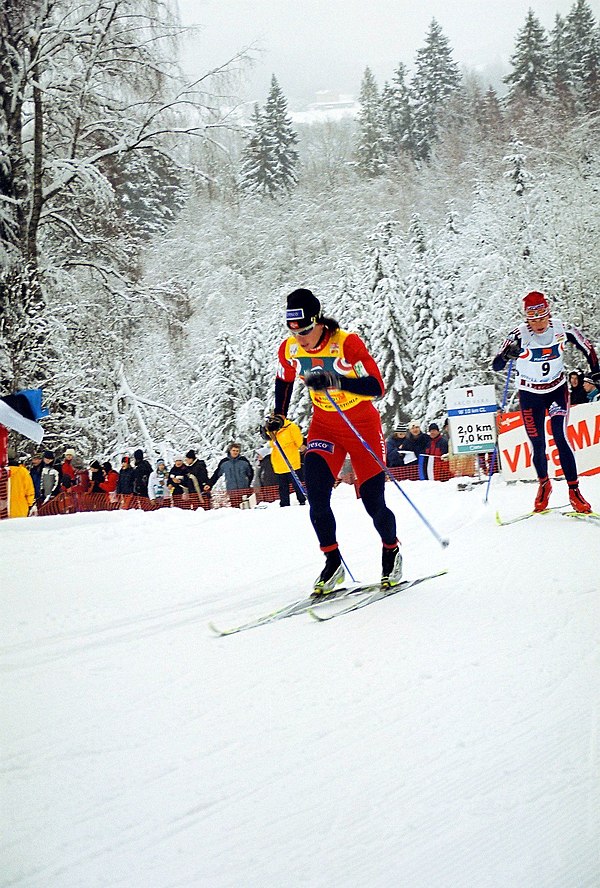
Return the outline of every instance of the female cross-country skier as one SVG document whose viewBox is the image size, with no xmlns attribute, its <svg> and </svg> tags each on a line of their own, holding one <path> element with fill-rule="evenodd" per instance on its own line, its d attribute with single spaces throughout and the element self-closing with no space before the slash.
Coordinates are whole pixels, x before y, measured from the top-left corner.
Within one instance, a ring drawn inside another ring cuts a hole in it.
<svg viewBox="0 0 600 888">
<path fill-rule="evenodd" d="M 326 559 L 324 568 L 314 584 L 313 596 L 326 595 L 344 580 L 344 571 L 336 534 L 336 522 L 331 506 L 332 491 L 347 454 L 351 460 L 358 482 L 362 502 L 382 540 L 382 585 L 398 585 L 402 574 L 402 558 L 396 533 L 396 520 L 384 497 L 385 476 L 380 466 L 339 414 L 328 398 L 327 393 L 381 460 L 385 462 L 385 446 L 379 414 L 372 402 L 384 393 L 384 385 L 377 364 L 358 335 L 341 329 L 337 321 L 323 316 L 318 298 L 309 289 L 296 289 L 287 298 L 286 324 L 291 333 L 279 346 L 279 363 L 275 387 L 275 411 L 265 428 L 272 430 L 287 413 L 295 380 L 298 376 L 309 389 L 314 409 L 308 432 L 304 471 L 311 521 Z"/>
<path fill-rule="evenodd" d="M 561 466 L 568 485 L 570 502 L 574 510 L 583 513 L 591 512 L 591 506 L 581 494 L 574 454 L 566 433 L 569 409 L 569 397 L 563 357 L 566 342 L 574 344 L 587 358 L 593 378 L 600 380 L 600 370 L 597 355 L 591 342 L 576 328 L 551 315 L 548 300 L 544 294 L 534 291 L 527 294 L 523 299 L 525 321 L 509 333 L 500 350 L 493 360 L 492 366 L 495 371 L 501 371 L 512 358 L 516 360 L 520 407 L 525 429 L 533 449 L 533 463 L 539 479 L 539 485 L 534 505 L 535 513 L 547 509 L 552 488 L 548 475 L 548 461 L 546 453 L 545 418 L 548 412 Z"/>
</svg>

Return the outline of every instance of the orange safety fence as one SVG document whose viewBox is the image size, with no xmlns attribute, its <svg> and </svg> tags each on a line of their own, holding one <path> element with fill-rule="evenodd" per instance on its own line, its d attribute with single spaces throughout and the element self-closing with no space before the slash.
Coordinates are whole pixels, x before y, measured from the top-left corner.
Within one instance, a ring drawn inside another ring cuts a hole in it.
<svg viewBox="0 0 600 888">
<path fill-rule="evenodd" d="M 277 500 L 279 496 L 278 486 L 269 488 L 247 489 L 229 492 L 222 491 L 214 492 L 209 496 L 199 496 L 195 493 L 171 496 L 153 500 L 132 494 L 82 493 L 70 490 L 64 491 L 38 507 L 38 515 L 42 516 L 62 514 L 71 514 L 79 512 L 127 510 L 136 509 L 146 511 L 154 511 L 164 508 L 177 508 L 193 511 L 200 509 L 206 510 L 227 507 L 239 507 L 254 493 L 257 502 L 271 502 Z"/>
</svg>

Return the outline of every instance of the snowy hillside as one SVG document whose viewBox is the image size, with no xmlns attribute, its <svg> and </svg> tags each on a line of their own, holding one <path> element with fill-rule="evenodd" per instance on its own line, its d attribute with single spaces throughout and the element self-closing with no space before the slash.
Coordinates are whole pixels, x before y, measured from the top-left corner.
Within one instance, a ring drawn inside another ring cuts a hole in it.
<svg viewBox="0 0 600 888">
<path fill-rule="evenodd" d="M 442 551 L 395 488 L 388 484 L 388 500 L 398 515 L 407 578 L 447 567 L 448 575 L 336 620 L 317 625 L 307 614 L 227 638 L 211 637 L 208 620 L 226 626 L 277 607 L 302 594 L 322 567 L 306 509 L 177 511 L 102 513 L 0 522 L 4 829 L 0 841 L 1 888 L 473 888 L 597 888 L 600 870 L 600 782 L 598 749 L 600 528 L 553 513 L 506 527 L 495 526 L 494 514 L 515 515 L 531 507 L 535 486 L 494 481 L 488 506 L 483 504 L 483 486 L 459 493 L 455 483 L 407 482 L 405 489 L 451 546 Z M 356 577 L 367 581 L 379 575 L 379 540 L 352 489 L 342 486 L 333 494 L 343 553 Z M 600 478 L 582 478 L 582 492 L 600 509 Z M 556 483 L 551 505 L 566 503 L 565 485 Z"/>
</svg>

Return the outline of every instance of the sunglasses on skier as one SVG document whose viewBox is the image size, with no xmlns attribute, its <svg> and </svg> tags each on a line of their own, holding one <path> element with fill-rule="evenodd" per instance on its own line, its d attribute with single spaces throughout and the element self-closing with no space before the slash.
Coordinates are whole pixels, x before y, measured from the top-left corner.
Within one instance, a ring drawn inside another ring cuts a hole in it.
<svg viewBox="0 0 600 888">
<path fill-rule="evenodd" d="M 301 329 L 295 329 L 289 328 L 291 333 L 295 336 L 302 336 L 307 335 L 314 330 L 317 322 L 317 318 L 313 318 L 311 324 Z"/>
<path fill-rule="evenodd" d="M 543 319 L 549 316 L 550 312 L 548 306 L 537 306 L 539 307 L 534 307 L 525 311 L 525 317 L 529 320 L 536 320 Z"/>
</svg>

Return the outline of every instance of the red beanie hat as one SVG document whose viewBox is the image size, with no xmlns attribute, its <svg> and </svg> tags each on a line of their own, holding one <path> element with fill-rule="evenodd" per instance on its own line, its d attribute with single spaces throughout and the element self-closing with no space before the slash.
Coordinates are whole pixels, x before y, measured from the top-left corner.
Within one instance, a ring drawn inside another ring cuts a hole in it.
<svg viewBox="0 0 600 888">
<path fill-rule="evenodd" d="M 523 307 L 526 314 L 530 312 L 535 312 L 538 317 L 546 317 L 549 313 L 549 304 L 547 298 L 543 293 L 536 291 L 532 291 L 525 296 L 523 300 Z"/>
</svg>

